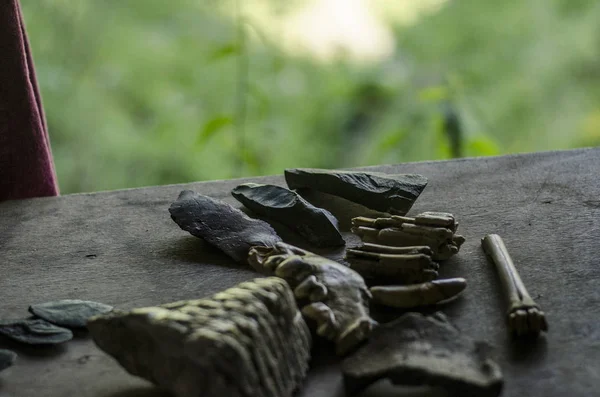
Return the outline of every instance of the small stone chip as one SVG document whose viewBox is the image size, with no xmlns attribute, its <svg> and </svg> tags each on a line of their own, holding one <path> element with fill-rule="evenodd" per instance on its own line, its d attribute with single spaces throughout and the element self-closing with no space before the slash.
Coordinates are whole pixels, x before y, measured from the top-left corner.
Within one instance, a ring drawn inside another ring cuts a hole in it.
<svg viewBox="0 0 600 397">
<path fill-rule="evenodd" d="M 15 361 L 17 357 L 17 354 L 12 351 L 4 349 L 0 349 L 0 371 L 1 371 L 11 366 Z"/>
<path fill-rule="evenodd" d="M 113 307 L 105 304 L 91 301 L 77 300 L 71 300 L 68 299 L 32 305 L 29 307 L 29 311 L 36 316 L 57 325 L 72 328 L 78 328 L 85 327 L 88 319 L 94 316 L 107 313 L 113 310 Z"/>
<path fill-rule="evenodd" d="M 44 344 L 59 344 L 70 340 L 74 337 L 72 333 L 69 329 L 59 327 L 41 319 L 19 319 L 17 320 L 6 320 L 0 321 L 0 334 L 12 339 L 23 343 L 35 345 Z"/>
</svg>

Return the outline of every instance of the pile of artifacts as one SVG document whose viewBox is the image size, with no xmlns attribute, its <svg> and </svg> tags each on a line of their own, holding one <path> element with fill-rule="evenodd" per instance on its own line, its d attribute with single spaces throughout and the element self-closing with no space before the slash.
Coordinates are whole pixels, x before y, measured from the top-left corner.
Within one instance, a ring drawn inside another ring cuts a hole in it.
<svg viewBox="0 0 600 397">
<path fill-rule="evenodd" d="M 360 238 L 362 244 L 346 249 L 345 258 L 336 261 L 284 242 L 271 225 L 219 200 L 187 190 L 168 208 L 172 219 L 184 230 L 214 246 L 240 264 L 248 265 L 266 277 L 246 282 L 208 298 L 174 303 L 124 312 L 117 311 L 93 317 L 87 325 L 98 346 L 113 356 L 131 373 L 149 380 L 181 397 L 242 396 L 288 397 L 301 388 L 308 369 L 312 343 L 316 337 L 331 341 L 342 361 L 341 366 L 347 393 L 352 396 L 378 380 L 386 378 L 396 385 L 426 385 L 441 388 L 453 396 L 499 396 L 503 381 L 499 366 L 491 359 L 483 343 L 472 339 L 457 330 L 440 311 L 430 316 L 408 311 L 454 299 L 467 287 L 464 278 L 438 279 L 439 263 L 458 253 L 465 240 L 459 233 L 455 217 L 449 213 L 426 212 L 410 217 L 406 215 L 427 185 L 427 179 L 419 175 L 391 175 L 374 173 L 307 169 L 285 170 L 287 187 L 249 183 L 233 188 L 232 195 L 256 216 L 288 226 L 310 245 L 320 248 L 345 246 L 337 218 L 326 209 L 316 207 L 305 198 L 305 192 L 316 191 L 340 197 L 377 212 L 381 216 L 353 218 L 351 232 Z M 534 334 L 547 329 L 543 314 L 528 295 L 499 237 L 487 236 L 484 246 L 496 265 L 511 303 L 509 322 L 516 334 Z M 401 309 L 395 321 L 380 324 L 370 316 L 377 306 Z"/>
</svg>

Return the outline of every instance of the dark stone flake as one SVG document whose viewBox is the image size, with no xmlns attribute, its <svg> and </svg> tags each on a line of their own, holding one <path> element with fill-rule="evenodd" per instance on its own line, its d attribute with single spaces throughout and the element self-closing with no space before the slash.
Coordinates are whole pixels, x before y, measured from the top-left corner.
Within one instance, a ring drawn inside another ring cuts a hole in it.
<svg viewBox="0 0 600 397">
<path fill-rule="evenodd" d="M 43 344 L 59 344 L 73 339 L 73 333 L 68 329 L 59 327 L 41 319 L 19 319 L 17 320 L 4 320 L 0 321 L 0 334 L 19 342 L 36 345 Z"/>
<path fill-rule="evenodd" d="M 380 326 L 372 332 L 367 343 L 346 359 L 342 365 L 345 385 L 349 393 L 356 393 L 380 379 L 388 378 L 393 384 L 404 385 L 425 385 L 441 387 L 453 396 L 470 397 L 496 397 L 501 393 L 503 381 L 499 366 L 487 356 L 487 345 L 473 340 L 458 331 L 441 312 L 429 317 L 417 313 L 407 313 L 395 321 Z"/>
<path fill-rule="evenodd" d="M 29 311 L 36 316 L 57 325 L 72 328 L 78 328 L 85 327 L 88 319 L 93 316 L 106 313 L 112 311 L 113 307 L 105 304 L 91 301 L 77 300 L 71 300 L 61 300 L 32 305 L 29 307 Z"/>
<path fill-rule="evenodd" d="M 273 185 L 247 183 L 238 186 L 232 190 L 232 195 L 245 206 L 257 214 L 277 221 L 294 230 L 313 245 L 320 247 L 337 246 L 346 244 L 338 228 L 338 221 L 329 211 L 314 206 L 295 192 L 285 188 Z"/>
<path fill-rule="evenodd" d="M 247 263 L 248 250 L 254 246 L 266 246 L 271 247 L 282 240 L 267 222 L 251 218 L 238 209 L 222 201 L 187 190 L 181 192 L 177 200 L 170 206 L 169 211 L 173 220 L 184 230 L 216 247 L 235 260 L 240 263 Z"/>
<path fill-rule="evenodd" d="M 362 205 L 373 210 L 400 215 L 406 214 L 427 185 L 427 177 L 415 174 L 388 174 L 369 172 L 353 172 L 349 171 L 303 168 L 305 169 L 285 169 L 285 179 L 290 189 L 308 188 L 344 198 L 348 200 Z"/>
</svg>

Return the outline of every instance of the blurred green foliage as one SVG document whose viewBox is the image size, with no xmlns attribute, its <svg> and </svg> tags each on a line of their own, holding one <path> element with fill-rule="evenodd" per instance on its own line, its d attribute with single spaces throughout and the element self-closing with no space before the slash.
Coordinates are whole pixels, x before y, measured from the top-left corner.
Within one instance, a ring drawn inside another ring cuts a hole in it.
<svg viewBox="0 0 600 397">
<path fill-rule="evenodd" d="M 234 5 L 233 1 L 187 0 L 21 0 L 38 74 L 62 193 L 102 190 L 264 174 L 281 174 L 285 167 L 343 167 L 581 147 L 600 144 L 600 3 L 592 0 L 514 0 L 495 2 L 449 0 L 441 9 L 410 26 L 393 25 L 397 42 L 394 56 L 377 64 L 359 65 L 342 59 L 328 64 L 282 51 L 276 44 L 278 39 L 224 10 Z M 277 1 L 272 7 L 295 7 L 297 2 Z M 241 0 L 248 7 L 253 1 Z"/>
</svg>

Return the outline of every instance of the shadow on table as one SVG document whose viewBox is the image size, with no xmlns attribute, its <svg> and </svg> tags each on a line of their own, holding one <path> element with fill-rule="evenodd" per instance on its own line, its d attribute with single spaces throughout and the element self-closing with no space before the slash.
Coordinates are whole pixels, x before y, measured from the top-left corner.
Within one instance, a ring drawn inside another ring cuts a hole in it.
<svg viewBox="0 0 600 397">
<path fill-rule="evenodd" d="M 170 259 L 174 258 L 182 262 L 195 263 L 208 263 L 230 268 L 239 268 L 243 266 L 237 264 L 230 258 L 218 249 L 212 246 L 201 239 L 190 235 L 179 238 L 178 240 L 169 242 L 169 244 L 159 251 L 159 255 L 163 256 Z"/>
<path fill-rule="evenodd" d="M 523 363 L 536 363 L 543 360 L 546 356 L 547 352 L 547 342 L 546 337 L 543 335 L 536 338 L 529 338 L 512 340 L 508 349 L 509 356 L 511 361 Z"/>
<path fill-rule="evenodd" d="M 31 345 L 14 341 L 4 336 L 0 336 L 0 348 L 7 349 L 13 351 L 19 355 L 35 358 L 52 358 L 57 357 L 65 353 L 67 349 L 66 343 L 51 345 Z"/>
<path fill-rule="evenodd" d="M 173 395 L 159 388 L 152 386 L 138 386 L 123 390 L 103 396 L 101 397 L 173 397 Z"/>
<path fill-rule="evenodd" d="M 356 396 L 357 397 L 448 397 L 447 393 L 441 389 L 428 387 L 417 387 L 399 386 L 393 385 L 389 380 L 382 380 L 375 383 Z"/>
</svg>

